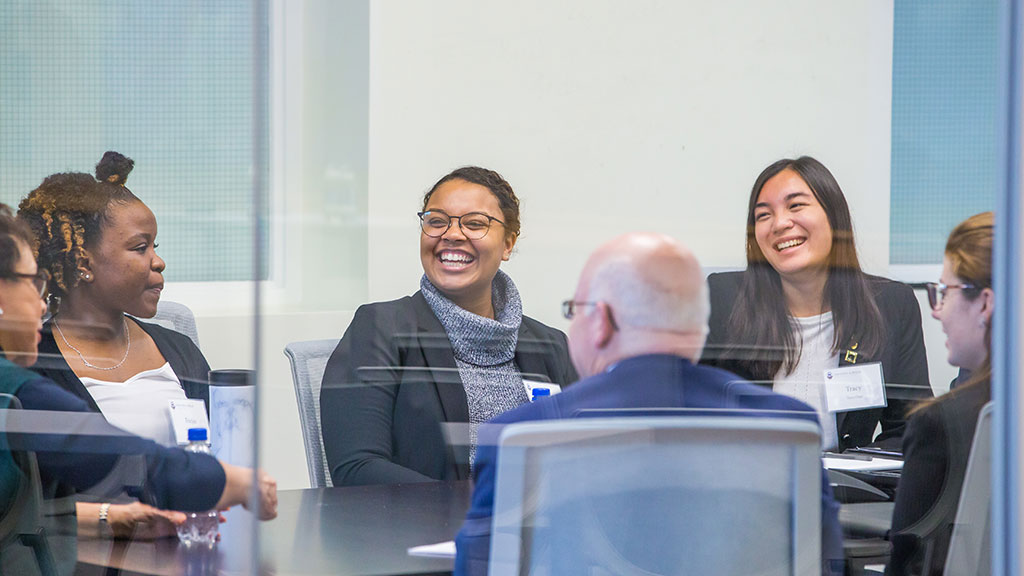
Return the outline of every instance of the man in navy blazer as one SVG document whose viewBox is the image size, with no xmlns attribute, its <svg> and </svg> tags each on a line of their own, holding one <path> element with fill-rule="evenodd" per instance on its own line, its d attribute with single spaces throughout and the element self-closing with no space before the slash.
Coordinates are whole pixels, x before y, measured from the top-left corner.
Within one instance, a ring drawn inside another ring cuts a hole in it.
<svg viewBox="0 0 1024 576">
<path fill-rule="evenodd" d="M 569 332 L 570 354 L 582 380 L 558 395 L 507 412 L 491 421 L 495 424 L 574 417 L 586 409 L 675 408 L 750 410 L 752 414 L 767 410 L 788 412 L 799 418 L 817 420 L 812 407 L 744 381 L 729 372 L 697 364 L 707 332 L 709 304 L 707 284 L 694 254 L 669 236 L 635 233 L 618 237 L 596 250 L 584 268 L 573 300 L 565 302 L 563 312 L 572 322 Z M 454 574 L 486 574 L 490 545 L 491 515 L 493 509 L 497 446 L 482 434 L 474 467 L 475 486 L 467 519 L 456 538 L 457 554 Z M 822 548 L 825 572 L 842 573 L 842 547 L 837 504 L 833 498 L 826 474 L 822 469 Z M 488 437 L 497 438 L 495 428 Z"/>
</svg>

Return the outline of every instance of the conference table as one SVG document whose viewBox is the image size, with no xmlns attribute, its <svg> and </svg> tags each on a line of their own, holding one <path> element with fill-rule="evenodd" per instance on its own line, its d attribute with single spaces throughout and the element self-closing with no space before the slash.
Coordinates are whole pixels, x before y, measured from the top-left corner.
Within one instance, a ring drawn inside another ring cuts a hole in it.
<svg viewBox="0 0 1024 576">
<path fill-rule="evenodd" d="M 409 556 L 406 549 L 415 546 L 452 540 L 461 525 L 468 507 L 471 488 L 469 482 L 434 483 L 292 490 L 279 492 L 278 518 L 258 524 L 262 563 L 259 573 L 268 575 L 315 574 L 350 575 L 441 574 L 452 572 L 452 559 Z M 251 574 L 252 526 L 248 512 L 232 510 L 228 522 L 221 526 L 221 540 L 214 550 L 188 550 L 172 538 L 153 542 L 80 539 L 78 545 L 79 574 L 109 574 L 104 567 L 113 567 L 128 575 Z"/>
<path fill-rule="evenodd" d="M 268 575 L 315 574 L 350 575 L 443 574 L 452 572 L 452 559 L 410 556 L 407 551 L 410 547 L 452 540 L 461 525 L 469 503 L 471 488 L 469 482 L 439 482 L 434 483 L 292 490 L 279 492 L 278 519 L 258 524 L 262 562 L 259 573 Z M 241 509 L 229 512 L 229 521 L 221 526 L 221 542 L 212 550 L 188 550 L 174 539 L 129 542 L 82 538 L 78 543 L 78 574 L 172 575 L 253 574 L 251 562 L 253 543 L 251 515 Z M 891 502 L 872 506 L 844 505 L 840 517 L 844 528 L 874 526 L 876 530 L 885 528 L 891 511 Z"/>
</svg>

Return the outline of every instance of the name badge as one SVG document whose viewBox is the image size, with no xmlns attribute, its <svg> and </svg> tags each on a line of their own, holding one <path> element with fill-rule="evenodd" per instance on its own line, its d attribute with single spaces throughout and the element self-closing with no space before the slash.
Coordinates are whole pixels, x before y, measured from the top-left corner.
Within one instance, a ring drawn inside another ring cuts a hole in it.
<svg viewBox="0 0 1024 576">
<path fill-rule="evenodd" d="M 826 401 L 826 406 L 829 412 L 842 412 L 861 409 L 883 407 L 887 405 L 883 375 L 881 363 L 871 363 L 824 370 L 824 385 Z"/>
<path fill-rule="evenodd" d="M 560 393 L 561 389 L 560 385 L 550 383 L 528 380 L 524 378 L 523 383 L 526 390 L 527 396 L 532 402 L 534 398 L 534 389 L 545 389 L 549 391 L 548 395 L 554 395 Z"/>
<path fill-rule="evenodd" d="M 193 428 L 204 428 L 209 431 L 209 424 L 204 401 L 188 399 L 186 400 L 169 400 L 169 409 L 177 445 L 188 445 L 188 429 Z"/>
</svg>

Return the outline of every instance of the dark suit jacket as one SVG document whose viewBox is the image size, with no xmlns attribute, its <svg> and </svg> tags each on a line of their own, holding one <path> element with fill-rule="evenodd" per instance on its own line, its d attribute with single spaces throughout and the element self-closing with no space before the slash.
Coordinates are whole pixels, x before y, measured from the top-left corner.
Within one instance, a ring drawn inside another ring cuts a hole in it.
<svg viewBox="0 0 1024 576">
<path fill-rule="evenodd" d="M 469 423 L 467 399 L 447 334 L 420 291 L 407 298 L 361 306 L 326 366 L 320 397 L 322 436 L 331 476 L 335 485 L 375 484 L 467 479 L 469 472 L 469 438 L 447 438 L 441 423 Z M 523 316 L 514 362 L 525 378 L 567 385 L 576 380 L 564 333 Z"/>
<path fill-rule="evenodd" d="M 840 450 L 876 443 L 897 450 L 904 429 L 907 411 L 917 401 L 932 396 L 928 378 L 927 359 L 924 345 L 920 310 L 912 289 L 905 284 L 874 276 L 867 276 L 886 329 L 887 339 L 880 356 L 873 358 L 849 349 L 854 343 L 850 343 L 840 351 L 840 366 L 873 362 L 881 362 L 886 385 L 887 407 L 837 413 L 837 427 Z M 738 339 L 728 331 L 728 322 L 745 272 L 712 273 L 708 278 L 711 300 L 710 330 L 702 362 L 720 367 L 748 379 L 752 379 L 734 359 L 724 357 L 725 350 Z M 880 422 L 882 426 L 881 434 L 873 440 L 876 425 Z M 770 346 L 775 343 L 759 343 Z"/>
<path fill-rule="evenodd" d="M 210 368 L 205 358 L 189 337 L 158 325 L 144 322 L 128 316 L 128 321 L 133 321 L 149 335 L 180 381 L 187 397 L 204 401 L 209 412 L 209 388 L 208 381 Z M 73 372 L 61 353 L 54 338 L 52 319 L 44 324 L 39 348 L 39 359 L 31 370 L 53 381 L 72 394 L 83 400 L 92 411 L 101 412 L 94 400 L 80 380 Z"/>
<path fill-rule="evenodd" d="M 699 408 L 715 409 L 730 408 L 756 410 L 781 410 L 808 413 L 807 419 L 817 421 L 813 408 L 801 402 L 740 380 L 733 374 L 715 368 L 693 364 L 683 358 L 666 355 L 650 355 L 631 358 L 620 362 L 611 370 L 582 380 L 561 394 L 509 411 L 491 421 L 496 424 L 575 417 L 580 410 L 622 408 Z M 490 545 L 491 515 L 493 510 L 497 452 L 495 443 L 481 441 L 477 449 L 474 490 L 466 521 L 456 538 L 457 550 L 455 574 L 486 574 Z M 838 521 L 839 506 L 833 498 L 827 477 L 822 469 L 822 550 L 825 558 L 842 560 L 841 532 Z M 488 437 L 497 433 L 492 430 Z"/>
<path fill-rule="evenodd" d="M 990 398 L 989 387 L 983 383 L 966 387 L 942 399 L 914 414 L 909 421 L 903 440 L 904 464 L 896 496 L 891 535 L 893 547 L 887 574 L 895 575 L 929 573 L 922 571 L 924 544 L 932 545 L 933 568 L 940 568 L 944 564 L 979 414 Z M 917 534 L 931 532 L 931 542 L 919 541 Z M 926 524 L 916 525 L 927 517 Z"/>
</svg>

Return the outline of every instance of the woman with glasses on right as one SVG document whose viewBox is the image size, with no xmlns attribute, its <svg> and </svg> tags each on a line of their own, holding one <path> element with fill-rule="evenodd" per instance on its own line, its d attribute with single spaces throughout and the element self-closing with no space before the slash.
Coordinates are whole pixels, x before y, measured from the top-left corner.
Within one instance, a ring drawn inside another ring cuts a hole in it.
<svg viewBox="0 0 1024 576">
<path fill-rule="evenodd" d="M 563 333 L 523 315 L 517 286 L 498 267 L 510 257 L 520 232 L 519 201 L 509 184 L 497 172 L 479 167 L 462 167 L 444 176 L 425 194 L 420 219 L 420 257 L 424 272 L 418 292 L 402 299 L 361 306 L 327 364 L 320 393 L 321 426 L 329 473 L 335 485 L 379 484 L 468 479 L 475 449 L 477 425 L 530 400 L 527 390 L 550 383 L 565 385 L 577 380 Z"/>
<path fill-rule="evenodd" d="M 968 218 L 953 230 L 947 241 L 940 282 L 928 285 L 932 316 L 942 324 L 950 364 L 971 371 L 970 378 L 943 396 L 920 404 L 912 410 L 903 441 L 904 465 L 896 497 L 891 531 L 893 547 L 887 575 L 930 574 L 943 566 L 957 506 L 943 506 L 943 518 L 925 518 L 945 493 L 947 501 L 958 502 L 980 409 L 991 399 L 990 341 L 994 304 L 992 277 L 993 212 L 985 212 Z M 940 527 L 937 536 L 928 542 L 921 541 L 915 534 L 929 531 L 921 522 Z M 923 566 L 925 558 L 931 558 L 932 566 Z"/>
</svg>

